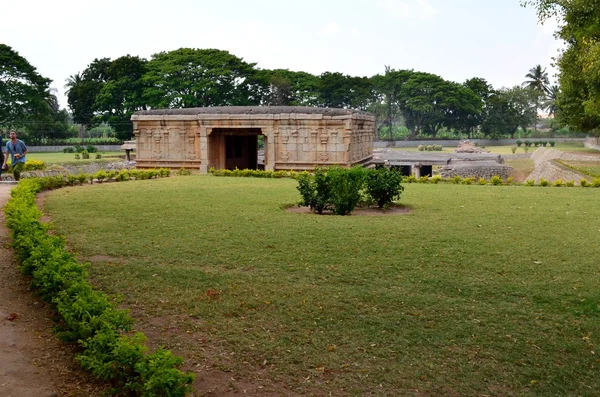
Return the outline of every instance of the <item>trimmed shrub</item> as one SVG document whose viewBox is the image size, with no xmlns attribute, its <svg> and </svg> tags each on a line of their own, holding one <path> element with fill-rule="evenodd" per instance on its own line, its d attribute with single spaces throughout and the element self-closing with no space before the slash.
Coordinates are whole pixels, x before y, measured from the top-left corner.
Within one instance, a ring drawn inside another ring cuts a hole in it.
<svg viewBox="0 0 600 397">
<path fill-rule="evenodd" d="M 508 185 L 510 185 L 514 183 L 514 177 L 508 177 L 505 182 Z"/>
<path fill-rule="evenodd" d="M 63 153 L 74 153 L 76 152 L 75 148 L 71 147 L 68 147 L 63 149 Z"/>
<path fill-rule="evenodd" d="M 503 183 L 503 181 L 501 177 L 497 176 L 492 176 L 490 180 L 490 182 L 491 184 L 496 186 L 504 184 Z"/>
<path fill-rule="evenodd" d="M 554 181 L 553 186 L 556 187 L 562 187 L 563 185 L 563 181 L 562 179 L 558 179 Z"/>
<path fill-rule="evenodd" d="M 365 188 L 368 194 L 378 206 L 379 208 L 383 208 L 387 206 L 395 200 L 399 198 L 401 193 L 404 189 L 401 184 L 402 180 L 401 174 L 395 170 L 382 167 L 383 168 L 370 169 L 366 171 Z"/>
<path fill-rule="evenodd" d="M 81 153 L 81 158 L 84 159 L 89 159 L 89 152 L 87 150 L 83 150 Z"/>
<path fill-rule="evenodd" d="M 69 178 L 55 177 L 23 179 L 11 192 L 12 197 L 4 208 L 8 226 L 12 231 L 14 242 L 13 247 L 21 264 L 20 270 L 31 277 L 31 285 L 43 299 L 53 304 L 62 320 L 58 329 L 60 338 L 71 342 L 78 341 L 83 350 L 76 358 L 81 366 L 100 378 L 111 382 L 115 392 L 144 396 L 183 396 L 190 391 L 194 375 L 180 372 L 176 367 L 182 363 L 181 359 L 162 349 L 150 354 L 144 346 L 144 334 L 127 335 L 134 321 L 125 310 L 118 309 L 113 300 L 101 293 L 93 290 L 87 279 L 87 265 L 79 264 L 73 255 L 66 251 L 64 238 L 47 234 L 48 227 L 39 221 L 41 214 L 35 205 L 36 192 L 67 185 Z"/>
<path fill-rule="evenodd" d="M 590 186 L 590 182 L 587 179 L 583 178 L 582 178 L 579 183 L 581 187 L 588 187 Z"/>
<path fill-rule="evenodd" d="M 475 178 L 473 177 L 467 177 L 462 180 L 462 183 L 467 185 L 471 185 L 475 182 Z"/>
<path fill-rule="evenodd" d="M 592 187 L 596 188 L 600 187 L 600 178 L 594 178 L 591 184 Z"/>
<path fill-rule="evenodd" d="M 487 181 L 482 177 L 481 176 L 478 180 L 478 184 L 481 185 L 487 185 Z"/>
<path fill-rule="evenodd" d="M 423 151 L 425 150 L 425 146 L 423 145 L 418 145 L 418 147 L 417 147 L 419 151 Z"/>
<path fill-rule="evenodd" d="M 460 184 L 462 183 L 462 179 L 461 177 L 457 175 L 450 179 L 451 183 L 454 184 Z"/>
<path fill-rule="evenodd" d="M 436 184 L 437 184 L 443 181 L 443 178 L 439 175 L 434 175 L 434 176 L 430 178 L 430 182 Z"/>
<path fill-rule="evenodd" d="M 530 140 L 526 140 L 524 141 L 525 147 L 531 147 L 532 143 Z"/>
<path fill-rule="evenodd" d="M 523 143 L 523 141 L 519 140 L 517 140 L 516 143 L 517 147 L 520 147 Z"/>
<path fill-rule="evenodd" d="M 333 207 L 333 212 L 338 215 L 346 215 L 352 212 L 361 199 L 361 190 L 364 182 L 365 174 L 365 169 L 361 166 L 357 166 L 350 169 L 346 169 L 335 166 L 329 168 L 327 172 L 329 176 L 331 200 Z"/>
<path fill-rule="evenodd" d="M 535 186 L 535 180 L 529 179 L 525 181 L 525 184 L 528 186 Z"/>
<path fill-rule="evenodd" d="M 549 141 L 550 146 L 553 147 L 555 146 L 555 141 L 551 140 L 552 141 Z"/>
<path fill-rule="evenodd" d="M 511 147 L 511 150 L 514 155 L 516 153 L 517 147 Z"/>
<path fill-rule="evenodd" d="M 565 184 L 568 187 L 574 187 L 575 185 L 575 181 L 573 180 L 568 180 L 570 181 L 566 181 Z"/>
<path fill-rule="evenodd" d="M 97 147 L 92 145 L 88 145 L 86 148 L 86 151 L 89 153 L 96 153 L 98 151 Z"/>
<path fill-rule="evenodd" d="M 540 186 L 545 187 L 546 187 L 550 186 L 550 182 L 549 181 L 544 179 L 545 178 L 540 178 Z"/>
</svg>

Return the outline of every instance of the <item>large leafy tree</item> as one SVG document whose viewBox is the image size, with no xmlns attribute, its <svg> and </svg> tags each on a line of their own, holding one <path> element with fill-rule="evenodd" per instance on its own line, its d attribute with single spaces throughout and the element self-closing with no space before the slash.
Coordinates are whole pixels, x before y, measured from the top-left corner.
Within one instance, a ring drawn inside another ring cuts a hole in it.
<svg viewBox="0 0 600 397">
<path fill-rule="evenodd" d="M 265 105 L 280 106 L 317 106 L 319 102 L 319 92 L 320 82 L 319 77 L 306 72 L 301 72 L 291 71 L 284 69 L 277 69 L 273 70 L 259 70 L 257 73 L 257 81 L 259 82 L 261 93 L 261 104 Z"/>
<path fill-rule="evenodd" d="M 536 6 L 541 22 L 552 16 L 557 16 L 561 24 L 557 32 L 557 36 L 566 42 L 566 49 L 560 53 L 557 59 L 557 65 L 559 69 L 559 79 L 560 91 L 557 97 L 557 104 L 560 110 L 557 114 L 559 122 L 584 131 L 600 133 L 600 64 L 598 60 L 600 56 L 600 0 L 522 0 L 522 5 L 531 5 Z"/>
<path fill-rule="evenodd" d="M 65 86 L 69 108 L 71 109 L 74 122 L 88 127 L 95 124 L 95 109 L 96 99 L 108 79 L 108 72 L 111 62 L 110 58 L 103 58 L 101 59 L 94 59 L 83 72 L 73 75 L 68 78 Z"/>
<path fill-rule="evenodd" d="M 366 77 L 355 77 L 337 73 L 326 72 L 320 75 L 319 94 L 319 105 L 324 107 L 343 108 L 350 108 L 363 110 L 367 110 L 375 98 L 372 81 Z"/>
<path fill-rule="evenodd" d="M 0 44 L 0 126 L 11 127 L 19 127 L 35 122 L 36 115 L 47 114 L 50 110 L 48 103 L 50 97 L 49 86 L 51 80 L 41 76 L 29 62 L 10 47 L 4 44 Z"/>
<path fill-rule="evenodd" d="M 411 131 L 413 136 L 422 133 L 430 135 L 435 138 L 441 127 L 452 128 L 459 124 L 460 120 L 466 118 L 471 114 L 477 114 L 481 112 L 482 104 L 480 98 L 469 89 L 459 84 L 447 81 L 436 75 L 425 73 L 414 73 L 402 87 L 400 95 L 401 99 L 400 108 L 407 126 Z"/>
<path fill-rule="evenodd" d="M 113 60 L 106 69 L 106 81 L 102 86 L 95 100 L 94 109 L 98 115 L 97 117 L 108 124 L 115 129 L 117 138 L 125 140 L 132 136 L 132 124 L 130 120 L 133 113 L 137 110 L 142 110 L 146 109 L 143 96 L 145 86 L 143 79 L 146 70 L 147 60 L 134 56 L 127 55 Z"/>
<path fill-rule="evenodd" d="M 513 139 L 519 127 L 525 130 L 534 122 L 537 116 L 536 103 L 539 94 L 533 89 L 516 86 L 512 88 L 504 88 L 493 94 L 489 99 L 488 103 L 487 116 L 482 125 L 482 130 L 487 137 L 494 138 L 499 138 L 508 135 Z"/>
<path fill-rule="evenodd" d="M 400 106 L 402 102 L 402 87 L 415 72 L 411 70 L 394 70 L 389 66 L 385 66 L 385 73 L 382 75 L 379 74 L 372 77 L 373 85 L 377 101 L 370 109 L 374 110 L 378 120 L 380 119 L 378 131 L 383 127 L 387 128 L 391 134 L 394 130 L 394 126 L 401 114 L 400 110 Z"/>
<path fill-rule="evenodd" d="M 144 96 L 145 101 L 150 107 L 159 108 L 179 108 L 192 107 L 244 105 L 258 105 L 261 99 L 259 86 L 254 63 L 248 63 L 226 51 L 214 49 L 198 49 L 183 48 L 170 52 L 163 52 L 153 55 L 147 66 L 148 70 L 144 78 L 145 87 Z"/>
<path fill-rule="evenodd" d="M 466 112 L 459 114 L 454 127 L 458 130 L 467 132 L 469 139 L 480 128 L 488 116 L 489 103 L 491 98 L 494 94 L 494 90 L 491 84 L 489 84 L 484 78 L 471 78 L 464 82 L 463 86 L 471 91 L 479 98 L 480 108 L 480 112 Z"/>
</svg>

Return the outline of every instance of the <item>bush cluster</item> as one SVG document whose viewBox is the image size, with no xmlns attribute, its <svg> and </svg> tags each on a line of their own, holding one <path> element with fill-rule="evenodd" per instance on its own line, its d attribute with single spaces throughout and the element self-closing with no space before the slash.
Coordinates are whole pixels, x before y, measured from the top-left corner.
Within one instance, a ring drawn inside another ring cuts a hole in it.
<svg viewBox="0 0 600 397">
<path fill-rule="evenodd" d="M 41 160 L 26 160 L 23 170 L 24 171 L 44 170 L 47 167 L 45 162 Z M 8 159 L 7 160 L 7 165 L 9 168 L 8 172 L 12 171 L 12 166 L 10 158 Z"/>
<path fill-rule="evenodd" d="M 233 170 L 221 169 L 218 170 L 212 167 L 209 169 L 209 173 L 215 176 L 238 177 L 245 177 L 268 178 L 282 178 L 286 177 L 295 178 L 298 173 L 292 170 L 288 171 L 269 171 L 249 169 L 245 169 L 241 170 L 237 168 Z"/>
<path fill-rule="evenodd" d="M 398 198 L 403 190 L 401 175 L 395 170 L 382 167 L 378 168 L 368 169 L 358 166 L 349 169 L 335 166 L 327 168 L 317 167 L 312 175 L 304 171 L 296 177 L 298 183 L 297 187 L 302 198 L 299 205 L 308 206 L 314 211 L 320 214 L 329 209 L 336 215 L 346 215 L 352 212 L 361 201 L 367 203 L 375 203 L 381 208 L 385 208 Z"/>
<path fill-rule="evenodd" d="M 183 396 L 190 390 L 194 375 L 180 372 L 176 367 L 182 363 L 182 359 L 173 355 L 170 351 L 160 349 L 150 354 L 144 344 L 145 336 L 140 333 L 129 335 L 134 321 L 126 311 L 119 309 L 106 295 L 94 290 L 87 280 L 87 264 L 81 264 L 66 250 L 64 237 L 48 234 L 49 227 L 39 221 L 41 214 L 35 205 L 36 193 L 48 189 L 63 186 L 67 182 L 61 177 L 25 178 L 11 192 L 12 197 L 4 208 L 8 227 L 12 230 L 13 244 L 21 265 L 20 270 L 31 278 L 31 283 L 36 292 L 46 301 L 53 304 L 61 319 L 58 331 L 61 339 L 78 342 L 82 349 L 77 359 L 81 366 L 101 379 L 111 382 L 115 392 L 139 396 Z"/>
<path fill-rule="evenodd" d="M 418 145 L 418 147 L 417 147 L 419 151 L 442 151 L 443 149 L 442 145 L 437 145 L 437 144 L 435 145 Z"/>
<path fill-rule="evenodd" d="M 73 146 L 75 147 L 71 147 L 63 148 L 63 152 L 66 153 L 83 153 L 84 151 L 88 153 L 94 153 L 98 152 L 98 151 L 97 147 L 92 145 L 88 145 L 85 147 L 78 145 Z"/>
</svg>

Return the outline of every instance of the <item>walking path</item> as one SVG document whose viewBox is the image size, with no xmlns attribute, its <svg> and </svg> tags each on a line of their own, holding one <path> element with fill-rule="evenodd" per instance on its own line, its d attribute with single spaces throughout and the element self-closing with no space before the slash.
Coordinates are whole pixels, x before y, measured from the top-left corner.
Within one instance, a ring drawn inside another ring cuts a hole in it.
<svg viewBox="0 0 600 397">
<path fill-rule="evenodd" d="M 88 375 L 82 372 L 74 362 L 72 349 L 67 345 L 59 341 L 51 332 L 56 324 L 51 320 L 54 315 L 51 308 L 29 290 L 26 278 L 19 273 L 13 252 L 10 248 L 10 231 L 6 228 L 4 213 L 0 210 L 0 397 L 95 396 L 101 387 L 92 383 Z M 10 196 L 11 184 L 0 183 L 0 208 L 4 207 Z"/>
</svg>

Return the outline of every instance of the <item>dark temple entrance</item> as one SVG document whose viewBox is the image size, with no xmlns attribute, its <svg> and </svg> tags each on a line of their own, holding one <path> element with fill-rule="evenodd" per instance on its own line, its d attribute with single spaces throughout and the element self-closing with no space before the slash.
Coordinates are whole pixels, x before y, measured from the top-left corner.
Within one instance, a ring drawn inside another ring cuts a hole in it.
<svg viewBox="0 0 600 397">
<path fill-rule="evenodd" d="M 214 128 L 209 138 L 209 157 L 211 160 L 211 166 L 217 169 L 227 169 L 232 170 L 236 168 L 241 169 L 258 169 L 258 137 L 262 132 L 260 128 Z"/>
<path fill-rule="evenodd" d="M 227 135 L 225 138 L 225 149 L 226 155 L 225 168 L 232 170 L 236 168 L 241 169 L 257 169 L 257 152 L 258 144 L 257 135 L 249 135 L 245 136 L 233 135 Z"/>
</svg>

